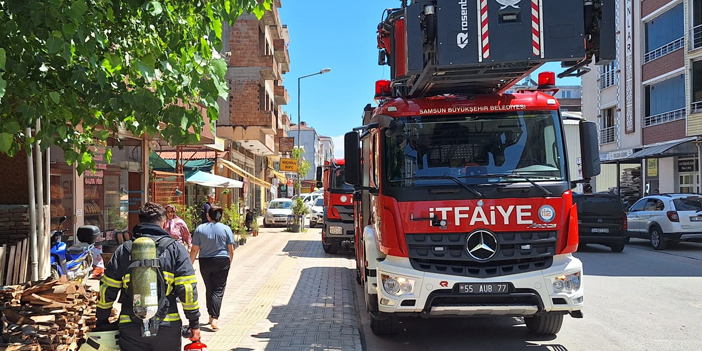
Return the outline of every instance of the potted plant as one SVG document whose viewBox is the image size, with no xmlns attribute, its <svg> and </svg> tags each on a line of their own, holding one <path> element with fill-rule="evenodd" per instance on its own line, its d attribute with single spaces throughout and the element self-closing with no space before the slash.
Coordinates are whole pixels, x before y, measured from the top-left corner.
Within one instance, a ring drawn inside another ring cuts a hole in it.
<svg viewBox="0 0 702 351">
<path fill-rule="evenodd" d="M 238 241 L 239 246 L 243 245 L 246 243 L 248 234 L 246 230 L 242 225 L 238 230 L 239 242 Z"/>
<path fill-rule="evenodd" d="M 291 208 L 293 215 L 293 222 L 291 227 L 292 231 L 297 233 L 301 232 L 301 229 L 303 225 L 302 219 L 303 219 L 305 215 L 309 214 L 309 209 L 304 203 L 301 197 L 297 197 L 293 202 Z"/>
<path fill-rule="evenodd" d="M 254 215 L 254 218 L 251 224 L 251 226 L 252 236 L 254 237 L 258 236 L 259 226 L 257 218 Z"/>
</svg>

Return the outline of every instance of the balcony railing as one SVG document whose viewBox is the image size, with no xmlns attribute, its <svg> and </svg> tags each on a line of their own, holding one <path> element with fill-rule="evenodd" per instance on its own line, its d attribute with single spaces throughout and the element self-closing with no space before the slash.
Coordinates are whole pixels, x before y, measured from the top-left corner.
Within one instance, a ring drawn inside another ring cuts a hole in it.
<svg viewBox="0 0 702 351">
<path fill-rule="evenodd" d="M 645 54 L 644 57 L 644 64 L 652 61 L 670 53 L 680 49 L 684 47 L 684 37 L 675 40 L 667 44 Z"/>
<path fill-rule="evenodd" d="M 611 126 L 613 127 L 608 127 L 600 129 L 600 145 L 606 144 L 608 143 L 612 143 L 616 141 L 616 126 Z"/>
<path fill-rule="evenodd" d="M 616 84 L 616 71 L 615 69 L 611 69 L 601 74 L 600 73 L 599 82 L 599 89 L 602 89 L 601 90 L 614 85 Z"/>
<path fill-rule="evenodd" d="M 644 117 L 644 127 L 648 127 L 669 122 L 677 120 L 686 119 L 686 109 L 682 108 L 651 116 Z"/>
<path fill-rule="evenodd" d="M 694 27 L 690 30 L 690 50 L 695 50 L 702 47 L 702 24 Z"/>
<path fill-rule="evenodd" d="M 696 101 L 698 102 L 693 102 L 690 107 L 690 114 L 698 113 L 702 113 L 702 101 Z"/>
</svg>

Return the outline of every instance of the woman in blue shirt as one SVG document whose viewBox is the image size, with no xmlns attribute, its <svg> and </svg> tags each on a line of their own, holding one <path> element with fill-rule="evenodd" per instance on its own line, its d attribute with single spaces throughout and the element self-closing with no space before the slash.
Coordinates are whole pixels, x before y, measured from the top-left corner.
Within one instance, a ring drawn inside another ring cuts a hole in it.
<svg viewBox="0 0 702 351">
<path fill-rule="evenodd" d="M 190 257 L 193 264 L 199 253 L 199 268 L 205 284 L 206 292 L 207 309 L 210 317 L 209 324 L 213 330 L 218 330 L 217 320 L 220 315 L 220 311 L 229 271 L 233 257 L 234 243 L 233 234 L 230 227 L 221 223 L 223 208 L 216 206 L 211 206 L 207 214 L 209 222 L 199 225 L 194 232 L 192 239 L 192 248 L 190 252 Z"/>
</svg>

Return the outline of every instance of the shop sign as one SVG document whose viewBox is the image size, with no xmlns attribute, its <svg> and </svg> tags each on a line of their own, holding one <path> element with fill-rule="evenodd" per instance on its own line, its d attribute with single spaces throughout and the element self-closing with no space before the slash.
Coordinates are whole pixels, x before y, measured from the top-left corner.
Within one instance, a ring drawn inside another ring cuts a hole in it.
<svg viewBox="0 0 702 351">
<path fill-rule="evenodd" d="M 102 185 L 103 183 L 104 172 L 107 168 L 107 164 L 105 159 L 105 155 L 106 151 L 105 147 L 94 147 L 90 149 L 94 152 L 93 158 L 92 158 L 95 163 L 95 171 L 87 170 L 84 174 L 84 185 Z"/>
<path fill-rule="evenodd" d="M 647 177 L 658 177 L 658 159 L 647 159 Z"/>
<path fill-rule="evenodd" d="M 678 160 L 678 172 L 694 172 L 699 170 L 699 168 L 697 160 L 690 159 L 687 159 L 683 160 Z"/>
<path fill-rule="evenodd" d="M 607 160 L 613 160 L 624 159 L 632 155 L 633 153 L 633 149 L 628 149 L 624 150 L 611 151 L 608 154 Z"/>
<path fill-rule="evenodd" d="M 287 172 L 297 172 L 298 168 L 297 161 L 293 159 L 285 158 L 281 158 L 280 163 L 280 171 Z"/>
</svg>

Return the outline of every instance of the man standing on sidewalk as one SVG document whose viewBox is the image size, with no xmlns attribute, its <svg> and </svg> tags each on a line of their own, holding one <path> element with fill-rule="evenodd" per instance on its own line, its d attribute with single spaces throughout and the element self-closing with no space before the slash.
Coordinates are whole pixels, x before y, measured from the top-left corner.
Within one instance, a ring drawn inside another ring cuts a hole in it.
<svg viewBox="0 0 702 351">
<path fill-rule="evenodd" d="M 136 316 L 133 310 L 133 297 L 130 292 L 129 285 L 135 282 L 130 282 L 131 242 L 125 243 L 118 248 L 107 266 L 101 280 L 96 314 L 97 322 L 97 330 L 116 330 L 108 321 L 113 305 L 119 292 L 122 306 L 118 326 L 120 336 L 119 343 L 121 351 L 176 351 L 182 349 L 181 322 L 175 298 L 180 299 L 192 333 L 191 340 L 200 340 L 199 320 L 200 314 L 197 293 L 197 281 L 186 248 L 170 238 L 170 234 L 163 229 L 166 217 L 166 210 L 158 204 L 148 202 L 140 209 L 139 218 L 141 223 L 135 226 L 133 231 L 135 238 L 148 237 L 157 243 L 161 240 L 168 240 L 164 249 L 157 244 L 159 268 L 162 272 L 166 287 L 165 291 L 159 294 L 159 310 L 154 318 L 158 318 L 158 329 L 155 336 L 147 337 L 142 336 L 144 322 Z"/>
</svg>

